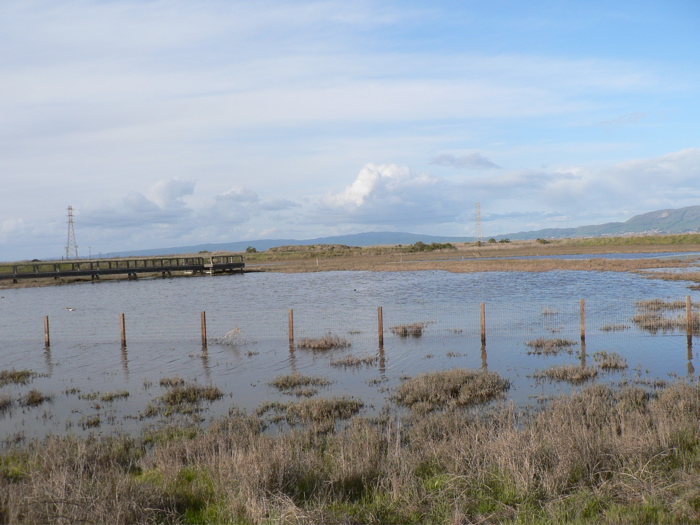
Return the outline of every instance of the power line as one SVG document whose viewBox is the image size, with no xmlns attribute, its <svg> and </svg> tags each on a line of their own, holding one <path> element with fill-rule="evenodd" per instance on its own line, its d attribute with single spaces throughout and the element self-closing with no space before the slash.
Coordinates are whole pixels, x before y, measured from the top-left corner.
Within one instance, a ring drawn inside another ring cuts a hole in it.
<svg viewBox="0 0 700 525">
<path fill-rule="evenodd" d="M 475 237 L 475 241 L 480 244 L 483 240 L 483 232 L 481 219 L 481 215 L 480 202 L 476 202 L 476 214 Z"/>
<path fill-rule="evenodd" d="M 68 232 L 66 250 L 66 259 L 69 259 L 71 255 L 71 251 L 74 254 L 75 259 L 78 259 L 78 248 L 75 235 L 73 212 L 73 207 L 69 205 L 67 209 L 68 213 Z"/>
</svg>

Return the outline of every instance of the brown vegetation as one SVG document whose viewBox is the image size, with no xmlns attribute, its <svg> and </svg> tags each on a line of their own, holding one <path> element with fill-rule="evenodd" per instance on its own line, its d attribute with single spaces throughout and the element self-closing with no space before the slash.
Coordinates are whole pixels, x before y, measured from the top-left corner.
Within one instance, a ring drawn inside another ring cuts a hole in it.
<svg viewBox="0 0 700 525">
<path fill-rule="evenodd" d="M 336 335 L 329 333 L 324 336 L 319 338 L 303 338 L 298 341 L 296 348 L 316 350 L 329 350 L 335 348 L 343 348 L 351 346 L 351 343 L 347 340 Z"/>
<path fill-rule="evenodd" d="M 529 354 L 551 356 L 564 352 L 570 354 L 573 352 L 572 347 L 578 344 L 576 341 L 560 338 L 539 338 L 525 342 L 525 345 L 532 349 L 527 353 Z"/>
<path fill-rule="evenodd" d="M 0 521 L 10 523 L 540 523 L 697 523 L 700 519 L 700 385 L 678 381 L 653 394 L 636 386 L 616 390 L 600 384 L 554 399 L 537 409 L 517 410 L 511 405 L 499 405 L 484 411 L 450 408 L 417 417 L 392 413 L 377 418 L 353 417 L 342 426 L 332 426 L 325 432 L 304 431 L 314 425 L 310 405 L 293 413 L 299 430 L 265 433 L 262 419 L 236 410 L 203 430 L 187 426 L 167 427 L 137 437 L 121 436 L 92 437 L 56 436 L 6 446 L 0 453 Z"/>
</svg>

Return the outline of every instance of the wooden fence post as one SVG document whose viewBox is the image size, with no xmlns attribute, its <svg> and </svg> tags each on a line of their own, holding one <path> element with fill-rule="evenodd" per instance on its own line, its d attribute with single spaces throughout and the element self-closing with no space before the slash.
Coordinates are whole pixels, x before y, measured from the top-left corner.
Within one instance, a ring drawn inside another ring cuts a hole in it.
<svg viewBox="0 0 700 525">
<path fill-rule="evenodd" d="M 120 317 L 121 339 L 121 343 L 122 347 L 126 347 L 126 333 L 125 318 L 125 314 L 121 312 Z"/>
<path fill-rule="evenodd" d="M 382 348 L 384 343 L 383 319 L 383 311 L 381 306 L 379 307 L 378 308 L 378 337 L 379 347 Z"/>
<path fill-rule="evenodd" d="M 486 340 L 486 322 L 485 307 L 485 303 L 481 302 L 483 303 L 480 303 L 480 315 L 481 335 L 481 339 L 482 345 L 485 344 Z"/>
<path fill-rule="evenodd" d="M 207 335 L 206 316 L 206 312 L 202 310 L 201 315 L 201 331 L 202 345 L 203 349 L 207 349 Z"/>
<path fill-rule="evenodd" d="M 580 338 L 582 342 L 585 342 L 585 300 L 581 298 L 580 303 Z"/>
<path fill-rule="evenodd" d="M 50 347 L 50 339 L 49 320 L 49 316 L 45 316 L 44 319 L 44 329 L 45 345 L 47 348 Z"/>
<path fill-rule="evenodd" d="M 290 345 L 293 345 L 294 341 L 294 328 L 293 313 L 293 309 L 289 309 L 288 311 L 288 315 L 289 337 L 289 341 Z"/>
<path fill-rule="evenodd" d="M 693 320 L 692 317 L 692 304 L 690 295 L 686 295 L 686 333 L 689 344 L 692 344 Z"/>
</svg>

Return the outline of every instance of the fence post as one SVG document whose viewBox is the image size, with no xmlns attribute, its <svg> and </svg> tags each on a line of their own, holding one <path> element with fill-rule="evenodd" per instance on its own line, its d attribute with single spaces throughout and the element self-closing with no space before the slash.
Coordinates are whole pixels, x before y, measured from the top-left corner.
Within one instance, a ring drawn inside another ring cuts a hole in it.
<svg viewBox="0 0 700 525">
<path fill-rule="evenodd" d="M 47 348 L 50 347 L 50 339 L 49 320 L 49 316 L 45 316 L 44 319 L 44 329 L 45 345 Z"/>
<path fill-rule="evenodd" d="M 485 344 L 486 340 L 486 322 L 485 307 L 485 303 L 481 302 L 483 303 L 480 303 L 480 314 L 481 336 L 481 341 L 482 345 Z"/>
<path fill-rule="evenodd" d="M 294 328 L 293 313 L 293 309 L 289 309 L 288 311 L 288 315 L 289 337 L 289 341 L 290 345 L 293 345 L 294 341 Z"/>
<path fill-rule="evenodd" d="M 585 299 L 581 299 L 580 302 L 580 338 L 582 342 L 585 342 Z"/>
<path fill-rule="evenodd" d="M 383 319 L 383 311 L 381 306 L 379 307 L 378 308 L 378 337 L 379 347 L 382 348 L 384 343 Z"/>
<path fill-rule="evenodd" d="M 692 304 L 690 295 L 686 295 L 686 331 L 687 337 L 689 344 L 692 344 L 693 320 L 692 319 Z"/>
<path fill-rule="evenodd" d="M 201 315 L 201 331 L 202 345 L 203 349 L 207 349 L 207 335 L 206 316 L 206 312 L 202 310 Z"/>
<path fill-rule="evenodd" d="M 121 343 L 122 347 L 126 347 L 126 333 L 125 318 L 125 314 L 121 312 L 120 317 L 121 339 Z"/>
</svg>

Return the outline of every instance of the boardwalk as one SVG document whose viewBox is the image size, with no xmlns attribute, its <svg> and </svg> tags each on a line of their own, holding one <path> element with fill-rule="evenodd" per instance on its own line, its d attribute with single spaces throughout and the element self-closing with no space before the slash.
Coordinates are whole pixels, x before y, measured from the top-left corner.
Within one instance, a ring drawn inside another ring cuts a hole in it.
<svg viewBox="0 0 700 525">
<path fill-rule="evenodd" d="M 42 262 L 38 261 L 24 263 L 0 264 L 0 279 L 12 279 L 15 284 L 20 279 L 90 277 L 94 280 L 106 275 L 125 275 L 129 278 L 137 278 L 138 274 L 161 273 L 163 277 L 172 276 L 173 272 L 207 273 L 212 274 L 217 273 L 238 271 L 242 272 L 245 266 L 242 255 L 214 255 L 205 257 L 177 257 L 110 259 Z"/>
</svg>

